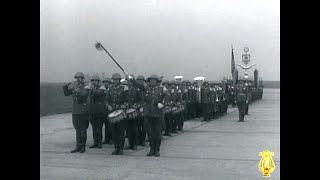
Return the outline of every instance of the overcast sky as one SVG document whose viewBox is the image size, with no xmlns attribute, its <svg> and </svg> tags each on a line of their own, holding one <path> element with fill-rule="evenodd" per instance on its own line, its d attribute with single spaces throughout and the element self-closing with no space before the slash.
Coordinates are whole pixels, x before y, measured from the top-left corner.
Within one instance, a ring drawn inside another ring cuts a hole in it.
<svg viewBox="0 0 320 180">
<path fill-rule="evenodd" d="M 94 45 L 96 40 L 100 41 L 123 67 L 127 71 L 137 76 L 141 74 L 147 76 L 151 74 L 163 75 L 170 80 L 176 75 L 182 75 L 186 79 L 190 79 L 196 76 L 203 76 L 210 80 L 218 80 L 225 76 L 230 75 L 231 51 L 231 44 L 233 44 L 236 62 L 241 63 L 241 57 L 245 46 L 249 47 L 251 56 L 251 63 L 256 63 L 259 74 L 264 80 L 280 80 L 280 0 L 275 0 L 144 0 L 40 0 L 40 81 L 57 82 L 73 80 L 74 72 L 81 71 L 85 73 L 104 72 L 110 77 L 114 72 L 121 72 L 105 52 L 95 50 Z"/>
</svg>

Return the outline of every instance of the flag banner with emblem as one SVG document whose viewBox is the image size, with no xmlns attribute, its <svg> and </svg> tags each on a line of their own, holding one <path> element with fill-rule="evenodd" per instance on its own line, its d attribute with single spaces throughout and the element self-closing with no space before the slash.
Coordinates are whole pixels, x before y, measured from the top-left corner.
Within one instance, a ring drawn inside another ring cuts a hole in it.
<svg viewBox="0 0 320 180">
<path fill-rule="evenodd" d="M 233 76 L 235 68 L 235 63 L 234 56 L 233 49 L 232 47 L 232 51 L 231 64 L 231 73 Z"/>
</svg>

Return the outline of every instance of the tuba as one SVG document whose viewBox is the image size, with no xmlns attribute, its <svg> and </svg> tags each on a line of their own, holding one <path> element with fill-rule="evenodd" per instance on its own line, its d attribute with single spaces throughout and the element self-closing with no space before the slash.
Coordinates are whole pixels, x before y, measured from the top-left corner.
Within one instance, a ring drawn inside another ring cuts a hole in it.
<svg viewBox="0 0 320 180">
<path fill-rule="evenodd" d="M 197 84 L 197 89 L 196 87 L 197 93 L 197 102 L 200 103 L 201 103 L 201 87 L 203 82 L 205 78 L 203 77 L 195 77 L 194 80 L 195 80 Z"/>
</svg>

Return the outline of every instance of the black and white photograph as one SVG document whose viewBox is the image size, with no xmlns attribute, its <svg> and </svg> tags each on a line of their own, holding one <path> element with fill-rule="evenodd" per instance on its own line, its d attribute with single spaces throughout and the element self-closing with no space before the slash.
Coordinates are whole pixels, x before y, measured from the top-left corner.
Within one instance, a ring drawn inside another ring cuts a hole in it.
<svg viewBox="0 0 320 180">
<path fill-rule="evenodd" d="M 40 0 L 40 179 L 45 180 L 170 180 L 233 180 L 280 179 L 280 0 L 111 0 Z"/>
</svg>

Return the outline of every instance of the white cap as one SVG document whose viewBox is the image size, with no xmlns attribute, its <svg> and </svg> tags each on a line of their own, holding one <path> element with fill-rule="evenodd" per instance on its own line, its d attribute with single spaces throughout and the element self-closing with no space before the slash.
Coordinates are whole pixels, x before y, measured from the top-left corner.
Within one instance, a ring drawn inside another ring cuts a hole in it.
<svg viewBox="0 0 320 180">
<path fill-rule="evenodd" d="M 194 80 L 204 80 L 206 78 L 204 77 L 195 77 Z"/>
</svg>

